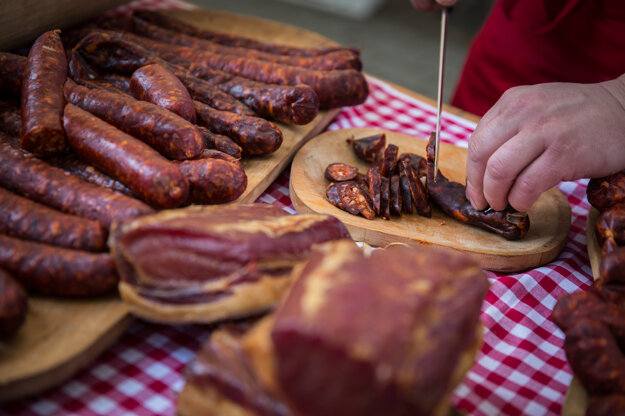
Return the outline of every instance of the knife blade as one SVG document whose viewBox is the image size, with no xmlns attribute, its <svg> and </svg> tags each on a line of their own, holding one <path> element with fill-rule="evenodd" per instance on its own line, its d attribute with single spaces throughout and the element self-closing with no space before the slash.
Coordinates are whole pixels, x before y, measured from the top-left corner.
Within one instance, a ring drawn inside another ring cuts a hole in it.
<svg viewBox="0 0 625 416">
<path fill-rule="evenodd" d="M 448 8 L 441 8 L 441 22 L 440 45 L 439 56 L 438 79 L 437 117 L 436 118 L 435 148 L 434 171 L 433 179 L 436 181 L 438 169 L 439 148 L 440 140 L 440 127 L 442 108 L 443 91 L 444 81 L 445 45 L 446 47 L 446 29 L 448 12 Z"/>
</svg>

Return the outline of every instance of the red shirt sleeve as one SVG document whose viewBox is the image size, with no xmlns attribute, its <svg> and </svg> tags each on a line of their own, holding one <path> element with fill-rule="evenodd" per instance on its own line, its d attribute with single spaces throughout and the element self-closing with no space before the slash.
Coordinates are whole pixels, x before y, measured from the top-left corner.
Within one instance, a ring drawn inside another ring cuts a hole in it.
<svg viewBox="0 0 625 416">
<path fill-rule="evenodd" d="M 513 86 L 552 82 L 594 83 L 616 78 L 625 72 L 625 8 L 620 0 L 499 0 L 494 6 L 483 27 L 474 40 L 464 65 L 463 70 L 452 100 L 453 105 L 478 115 L 483 115 L 499 98 L 504 91 Z"/>
</svg>

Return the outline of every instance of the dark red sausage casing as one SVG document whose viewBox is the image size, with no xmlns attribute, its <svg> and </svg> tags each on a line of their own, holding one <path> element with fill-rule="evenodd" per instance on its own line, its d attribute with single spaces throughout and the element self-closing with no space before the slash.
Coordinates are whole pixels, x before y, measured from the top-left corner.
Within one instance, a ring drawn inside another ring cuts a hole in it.
<svg viewBox="0 0 625 416">
<path fill-rule="evenodd" d="M 282 133 L 275 124 L 261 118 L 248 116 L 217 110 L 198 101 L 194 101 L 195 106 L 198 118 L 198 123 L 216 133 L 225 135 L 236 141 L 241 147 L 245 155 L 259 155 L 272 153 L 278 149 L 282 143 L 283 138 Z"/>
<path fill-rule="evenodd" d="M 9 139 L 4 134 L 0 133 L 0 185 L 13 191 L 44 204 L 69 213 L 94 220 L 98 222 L 108 229 L 113 222 L 152 213 L 153 209 L 141 201 L 96 185 L 87 182 L 58 168 L 52 166 L 29 153 L 11 144 Z"/>
<path fill-rule="evenodd" d="M 24 72 L 22 87 L 22 128 L 21 147 L 37 155 L 46 156 L 65 152 L 67 148 L 62 122 L 62 116 L 65 103 L 63 92 L 63 85 L 67 77 L 67 61 L 58 30 L 44 33 L 35 42 L 30 51 Z"/>
<path fill-rule="evenodd" d="M 181 82 L 172 72 L 160 65 L 156 64 L 151 64 L 137 69 L 133 74 L 130 80 L 130 92 L 138 99 L 150 102 L 166 109 L 180 116 L 191 123 L 195 123 L 196 115 L 192 100 L 186 88 Z"/>
<path fill-rule="evenodd" d="M 27 294 L 14 278 L 4 270 L 0 269 L 0 338 L 6 337 L 12 335 L 17 332 L 24 322 L 27 314 L 28 302 Z"/>
<path fill-rule="evenodd" d="M 201 134 L 205 142 L 206 147 L 209 149 L 214 149 L 227 154 L 237 159 L 241 159 L 242 153 L 241 147 L 228 137 L 223 135 L 214 133 L 209 130 L 205 127 L 199 125 L 195 127 L 197 127 Z"/>
<path fill-rule="evenodd" d="M 144 143 L 127 134 L 76 106 L 69 104 L 65 107 L 64 118 L 64 125 L 70 146 L 82 158 L 129 187 L 134 193 L 152 205 L 165 208 L 174 208 L 184 203 L 188 199 L 189 186 L 186 179 L 178 167 Z"/>
<path fill-rule="evenodd" d="M 94 221 L 76 216 L 65 214 L 26 198 L 17 195 L 0 187 L 0 233 L 24 239 L 60 246 L 91 251 L 97 251 L 105 249 L 107 234 L 100 224 Z"/>
<path fill-rule="evenodd" d="M 211 151 L 207 150 L 203 158 L 177 162 L 178 166 L 189 182 L 190 186 L 190 190 L 188 203 L 203 204 L 215 204 L 231 202 L 237 199 L 245 191 L 247 184 L 247 177 L 240 162 L 230 156 L 217 151 Z"/>
<path fill-rule="evenodd" d="M 90 296 L 113 292 L 117 287 L 118 277 L 114 261 L 109 253 L 93 253 L 48 245 L 0 235 L 0 267 L 14 275 L 18 281 L 28 290 L 48 295 L 69 296 Z"/>
<path fill-rule="evenodd" d="M 198 156 L 204 148 L 203 138 L 194 125 L 175 114 L 149 102 L 138 100 L 123 94 L 118 94 L 101 89 L 89 89 L 69 81 L 65 85 L 65 91 L 68 102 L 78 106 L 129 134 L 147 143 L 169 159 L 182 160 L 193 158 Z"/>
</svg>

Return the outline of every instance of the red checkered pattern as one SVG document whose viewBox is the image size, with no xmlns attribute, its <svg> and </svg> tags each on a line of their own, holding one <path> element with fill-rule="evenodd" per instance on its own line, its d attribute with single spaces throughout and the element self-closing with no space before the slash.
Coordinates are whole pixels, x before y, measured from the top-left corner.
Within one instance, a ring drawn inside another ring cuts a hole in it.
<svg viewBox="0 0 625 416">
<path fill-rule="evenodd" d="M 559 187 L 572 206 L 572 224 L 566 246 L 560 256 L 548 265 L 522 273 L 510 275 L 488 272 L 492 285 L 483 305 L 481 318 L 484 325 L 484 343 L 473 368 L 454 394 L 454 405 L 473 415 L 555 415 L 560 413 L 566 390 L 572 376 L 563 351 L 563 335 L 549 318 L 558 296 L 587 288 L 592 280 L 586 248 L 585 225 L 589 205 L 585 197 L 586 181 L 564 182 Z M 90 366 L 62 385 L 33 399 L 18 401 L 2 407 L 0 415 L 175 415 L 176 394 L 184 385 L 183 369 L 210 333 L 211 327 L 195 326 L 162 326 L 136 321 L 122 337 Z M 354 127 L 374 127 L 426 138 L 435 127 L 435 111 L 433 107 L 401 93 L 379 80 L 369 79 L 371 94 L 364 104 L 343 110 L 327 129 L 331 130 Z M 444 112 L 440 138 L 446 142 L 465 147 L 475 124 Z M 272 204 L 294 213 L 294 209 L 289 198 L 288 169 L 258 198 L 260 202 Z M 181 7 L 180 3 L 169 4 L 162 1 L 145 2 L 160 7 Z"/>
</svg>

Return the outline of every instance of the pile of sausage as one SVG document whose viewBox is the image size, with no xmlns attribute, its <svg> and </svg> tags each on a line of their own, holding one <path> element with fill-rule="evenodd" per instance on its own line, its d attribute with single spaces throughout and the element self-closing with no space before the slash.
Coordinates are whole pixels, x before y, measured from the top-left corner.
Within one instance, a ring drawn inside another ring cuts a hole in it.
<svg viewBox="0 0 625 416">
<path fill-rule="evenodd" d="M 109 232 L 116 223 L 160 210 L 195 204 L 218 204 L 236 200 L 244 191 L 248 181 L 239 158 L 272 153 L 280 147 L 283 137 L 278 125 L 268 119 L 295 124 L 309 123 L 320 109 L 362 103 L 369 94 L 357 51 L 349 48 L 291 48 L 203 30 L 155 13 L 148 12 L 126 17 L 112 27 L 109 22 L 91 24 L 62 33 L 56 29 L 40 35 L 26 56 L 0 52 L 0 336 L 16 332 L 26 313 L 26 291 L 61 296 L 92 296 L 116 291 L 119 276 L 106 244 Z"/>
<path fill-rule="evenodd" d="M 529 229 L 529 217 L 524 213 L 516 212 L 510 207 L 503 211 L 495 211 L 490 208 L 484 211 L 475 210 L 465 196 L 465 186 L 459 183 L 450 181 L 439 171 L 434 180 L 434 156 L 435 136 L 431 136 L 427 146 L 427 159 L 412 153 L 399 153 L 398 147 L 393 144 L 386 145 L 386 138 L 383 133 L 363 138 L 347 140 L 359 158 L 370 164 L 366 174 L 359 172 L 357 168 L 344 163 L 332 163 L 325 169 L 325 176 L 330 182 L 326 189 L 326 196 L 332 204 L 352 214 L 371 219 L 380 216 L 385 219 L 415 212 L 422 216 L 431 217 L 432 213 L 430 201 L 432 201 L 446 214 L 464 223 L 470 224 L 500 235 L 509 240 L 523 239 Z"/>
<path fill-rule="evenodd" d="M 602 253 L 599 277 L 587 292 L 578 292 L 560 297 L 553 312 L 553 320 L 565 333 L 565 350 L 568 362 L 576 375 L 589 394 L 590 400 L 586 415 L 610 415 L 623 414 L 625 410 L 625 222 L 625 170 L 607 177 L 590 180 L 587 190 L 588 201 L 601 212 L 598 218 L 595 231 Z"/>
</svg>

